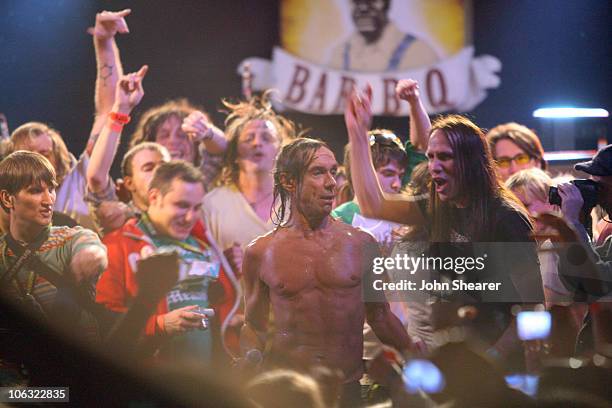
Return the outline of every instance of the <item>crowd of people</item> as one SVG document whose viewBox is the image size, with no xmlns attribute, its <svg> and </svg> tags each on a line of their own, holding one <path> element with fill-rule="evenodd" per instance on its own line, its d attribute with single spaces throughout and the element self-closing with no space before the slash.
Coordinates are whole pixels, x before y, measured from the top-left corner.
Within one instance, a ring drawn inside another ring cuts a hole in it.
<svg viewBox="0 0 612 408">
<path fill-rule="evenodd" d="M 108 383 L 134 387 L 151 380 L 144 373 L 150 370 L 174 378 L 139 400 L 174 400 L 177 404 L 322 407 L 397 406 L 433 407 L 514 406 L 608 406 L 612 347 L 612 244 L 608 216 L 612 208 L 612 144 L 602 149 L 590 161 L 576 165 L 589 181 L 549 173 L 538 135 L 518 123 L 501 124 L 486 132 L 464 115 L 443 115 L 431 122 L 420 98 L 418 82 L 407 78 L 397 82 L 396 97 L 410 106 L 410 132 L 405 143 L 390 129 L 372 129 L 371 88 L 355 89 L 347 99 L 344 116 L 348 138 L 342 165 L 325 142 L 297 131 L 297 125 L 274 111 L 267 92 L 238 102 L 222 101 L 228 111 L 223 130 L 213 124 L 207 114 L 185 99 L 172 100 L 141 113 L 126 155 L 116 158 L 125 127 L 145 96 L 147 65 L 132 73 L 124 74 L 115 35 L 128 33 L 129 10 L 99 13 L 91 30 L 97 62 L 94 121 L 85 151 L 76 160 L 58 131 L 41 122 L 19 125 L 2 144 L 0 168 L 0 292 L 4 311 L 0 323 L 0 383 L 4 386 L 70 385 L 76 391 L 85 380 L 77 376 L 57 377 L 50 359 L 33 357 L 29 341 L 41 338 L 50 354 L 79 349 L 77 365 L 100 368 L 100 355 L 126 371 Z M 402 268 L 385 261 L 402 258 L 451 260 L 455 268 L 416 266 L 410 275 L 418 277 L 419 290 L 376 290 L 375 278 L 392 284 L 404 279 Z M 464 273 L 465 260 L 485 253 L 484 267 Z M 121 180 L 109 176 L 114 161 L 121 162 Z M 88 402 L 113 396 L 86 397 L 73 391 L 74 399 Z M 216 395 L 210 377 L 225 384 Z M 386 268 L 381 275 L 373 268 L 381 258 Z M 475 289 L 500 284 L 498 293 Z M 517 373 L 522 382 L 519 387 L 509 379 Z M 125 369 L 126 361 L 147 368 Z M 537 391 L 526 384 L 539 379 Z M 179 398 L 186 383 L 193 388 Z M 71 384 L 53 383 L 71 377 Z M 466 289 L 448 291 L 451 284 Z"/>
</svg>

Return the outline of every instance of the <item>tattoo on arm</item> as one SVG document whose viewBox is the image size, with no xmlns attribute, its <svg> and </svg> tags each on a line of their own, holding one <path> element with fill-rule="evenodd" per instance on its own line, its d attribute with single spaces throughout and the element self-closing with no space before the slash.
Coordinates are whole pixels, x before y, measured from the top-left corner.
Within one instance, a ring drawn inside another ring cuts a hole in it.
<svg viewBox="0 0 612 408">
<path fill-rule="evenodd" d="M 105 63 L 99 67 L 99 76 L 102 80 L 103 82 L 103 86 L 107 86 L 107 81 L 113 74 L 113 65 L 110 65 Z"/>
</svg>

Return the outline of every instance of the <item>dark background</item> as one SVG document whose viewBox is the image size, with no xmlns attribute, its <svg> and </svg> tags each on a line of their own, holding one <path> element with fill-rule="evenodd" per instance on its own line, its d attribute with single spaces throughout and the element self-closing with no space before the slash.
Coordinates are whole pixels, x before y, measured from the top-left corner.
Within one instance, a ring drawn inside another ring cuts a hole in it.
<svg viewBox="0 0 612 408">
<path fill-rule="evenodd" d="M 146 96 L 133 116 L 170 98 L 185 96 L 211 113 L 216 124 L 222 125 L 223 115 L 218 112 L 221 97 L 239 97 L 241 81 L 235 69 L 243 59 L 253 56 L 269 58 L 274 45 L 279 43 L 279 0 L 84 1 L 80 0 L 11 0 L 2 2 L 0 17 L 0 111 L 7 115 L 11 129 L 27 121 L 35 120 L 49 123 L 60 131 L 74 154 L 82 152 L 92 123 L 95 65 L 92 41 L 85 29 L 93 24 L 96 11 L 132 8 L 128 21 L 131 33 L 118 39 L 125 71 L 130 72 L 147 63 L 150 69 L 144 84 Z M 481 127 L 488 128 L 507 121 L 517 121 L 542 132 L 547 130 L 531 113 L 541 106 L 566 105 L 612 109 L 612 89 L 611 2 L 604 0 L 512 0 L 473 1 L 474 41 L 476 55 L 489 54 L 498 57 L 503 64 L 500 88 L 491 91 L 487 99 L 469 114 Z M 338 154 L 346 140 L 342 116 L 319 116 L 291 113 L 290 117 L 311 130 L 311 135 L 327 140 Z M 407 135 L 407 118 L 377 118 L 374 125 L 395 129 L 404 139 Z M 128 125 L 127 134 L 133 130 L 133 125 Z"/>
</svg>

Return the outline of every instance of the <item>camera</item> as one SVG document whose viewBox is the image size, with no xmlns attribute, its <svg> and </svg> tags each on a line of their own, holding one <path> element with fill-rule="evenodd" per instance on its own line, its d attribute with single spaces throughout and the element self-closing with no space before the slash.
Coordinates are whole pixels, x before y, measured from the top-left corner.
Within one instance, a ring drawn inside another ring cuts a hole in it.
<svg viewBox="0 0 612 408">
<path fill-rule="evenodd" d="M 577 179 L 569 181 L 578 188 L 584 201 L 583 210 L 588 211 L 597 205 L 601 188 L 600 184 L 590 179 Z M 555 205 L 561 206 L 562 200 L 558 192 L 558 187 L 550 187 L 549 192 L 549 203 Z"/>
</svg>

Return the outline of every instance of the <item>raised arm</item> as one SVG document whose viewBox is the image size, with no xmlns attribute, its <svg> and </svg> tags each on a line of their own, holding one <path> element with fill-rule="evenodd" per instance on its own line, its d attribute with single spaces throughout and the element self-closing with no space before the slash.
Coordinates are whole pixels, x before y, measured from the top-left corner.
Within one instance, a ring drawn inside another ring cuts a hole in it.
<svg viewBox="0 0 612 408">
<path fill-rule="evenodd" d="M 351 145 L 350 153 L 352 184 L 360 205 L 361 212 L 368 217 L 388 220 L 404 224 L 422 224 L 424 220 L 417 203 L 402 197 L 392 197 L 384 194 L 377 177 L 372 161 L 368 132 L 372 121 L 371 100 L 372 91 L 369 85 L 365 93 L 354 91 L 347 102 L 345 112 L 345 121 Z"/>
<path fill-rule="evenodd" d="M 129 8 L 116 12 L 104 11 L 96 15 L 95 26 L 88 29 L 88 31 L 93 37 L 96 60 L 97 72 L 95 88 L 95 121 L 90 135 L 95 136 L 99 134 L 105 122 L 107 114 L 111 111 L 114 101 L 116 83 L 123 74 L 119 52 L 115 40 L 116 33 L 127 33 L 130 31 L 124 18 L 132 12 Z M 91 152 L 92 146 L 88 146 L 88 152 Z"/>
<path fill-rule="evenodd" d="M 601 247 L 593 247 L 589 240 L 587 232 L 576 217 L 571 217 L 567 207 L 575 206 L 576 215 L 580 210 L 582 203 L 582 198 L 577 188 L 570 183 L 558 185 L 562 201 L 562 209 L 565 219 L 551 214 L 539 214 L 537 221 L 548 228 L 545 238 L 549 238 L 556 243 L 562 243 L 558 246 L 559 256 L 559 275 L 563 284 L 580 301 L 589 301 L 596 300 L 603 296 L 609 296 L 612 291 L 612 261 L 609 261 L 610 243 L 607 239 Z M 572 200 L 580 204 L 571 204 Z"/>
<path fill-rule="evenodd" d="M 129 116 L 134 107 L 140 102 L 144 94 L 142 86 L 142 81 L 149 67 L 145 65 L 137 72 L 123 76 L 116 86 L 116 92 L 115 101 L 111 111 L 115 118 L 108 116 L 105 124 L 96 143 L 93 148 L 87 172 L 87 177 L 88 189 L 95 194 L 103 190 L 108 186 L 109 178 L 109 172 L 116 154 L 117 148 L 120 142 L 120 138 L 122 130 L 122 123 L 117 121 L 117 116 Z"/>
<path fill-rule="evenodd" d="M 262 354 L 265 347 L 269 310 L 269 289 L 261 279 L 259 274 L 260 270 L 261 257 L 259 253 L 258 243 L 257 242 L 246 248 L 243 264 L 243 273 L 245 288 L 245 323 L 241 329 L 240 343 L 241 355 L 251 359 L 249 352 L 255 350 Z"/>
<path fill-rule="evenodd" d="M 215 155 L 224 154 L 227 147 L 227 141 L 222 131 L 211 123 L 203 112 L 199 111 L 194 111 L 182 121 L 182 130 L 189 135 L 194 143 L 203 142 L 208 153 Z"/>
<path fill-rule="evenodd" d="M 396 94 L 398 98 L 407 101 L 409 104 L 410 126 L 410 142 L 419 152 L 425 152 L 427 148 L 429 134 L 431 127 L 431 121 L 421 100 L 418 83 L 414 80 L 410 79 L 404 79 L 399 81 L 396 87 Z"/>
</svg>

